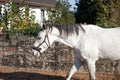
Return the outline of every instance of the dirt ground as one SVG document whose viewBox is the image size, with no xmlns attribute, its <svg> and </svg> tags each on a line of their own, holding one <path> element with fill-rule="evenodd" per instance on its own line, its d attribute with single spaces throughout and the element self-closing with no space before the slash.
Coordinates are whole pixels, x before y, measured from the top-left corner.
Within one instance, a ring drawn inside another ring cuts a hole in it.
<svg viewBox="0 0 120 80">
<path fill-rule="evenodd" d="M 3 66 L 0 66 L 0 80 L 65 80 L 66 72 L 64 71 L 46 71 L 35 69 L 18 68 L 9 67 L 5 66 L 7 67 Z M 104 73 L 98 73 L 96 74 L 97 80 L 120 80 L 120 75 L 116 74 Z M 74 75 L 73 76 L 71 80 L 89 80 L 89 77 L 87 73 L 77 73 Z"/>
</svg>

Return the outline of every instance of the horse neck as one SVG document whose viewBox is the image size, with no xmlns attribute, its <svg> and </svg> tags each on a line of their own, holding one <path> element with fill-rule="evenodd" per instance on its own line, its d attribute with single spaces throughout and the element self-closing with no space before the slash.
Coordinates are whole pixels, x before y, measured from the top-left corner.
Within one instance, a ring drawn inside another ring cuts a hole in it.
<svg viewBox="0 0 120 80">
<path fill-rule="evenodd" d="M 85 32 L 84 31 L 80 29 L 78 34 L 74 32 L 67 35 L 66 32 L 65 33 L 63 29 L 62 35 L 59 31 L 58 28 L 54 27 L 52 27 L 52 29 L 51 34 L 55 37 L 55 41 L 58 42 L 60 42 L 64 44 L 73 48 L 74 47 L 79 44 L 77 43 L 80 43 L 80 39 L 83 39 L 81 38 L 82 36 Z"/>
<path fill-rule="evenodd" d="M 63 43 L 64 44 L 73 48 L 73 46 L 70 42 L 70 40 L 63 38 L 59 36 L 59 38 L 58 36 L 56 41 L 59 42 Z"/>
<path fill-rule="evenodd" d="M 64 35 L 60 35 L 58 36 L 56 41 L 59 42 L 60 42 L 70 47 L 72 47 L 72 48 L 77 46 L 78 44 L 79 41 L 80 43 L 80 38 L 83 36 L 80 34 L 76 35 L 78 34 L 73 34 L 71 35 L 66 36 Z M 79 33 L 80 33 L 80 32 L 79 31 Z"/>
</svg>

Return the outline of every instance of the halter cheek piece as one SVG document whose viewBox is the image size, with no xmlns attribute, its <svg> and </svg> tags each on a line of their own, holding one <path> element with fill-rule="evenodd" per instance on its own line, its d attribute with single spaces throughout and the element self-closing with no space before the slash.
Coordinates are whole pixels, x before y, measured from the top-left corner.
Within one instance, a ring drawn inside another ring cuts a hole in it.
<svg viewBox="0 0 120 80">
<path fill-rule="evenodd" d="M 38 45 L 37 47 L 33 46 L 32 49 L 39 51 L 39 53 L 42 53 L 40 52 L 41 48 L 39 48 L 43 43 L 46 43 L 47 47 L 50 48 L 50 42 L 49 42 L 49 37 L 48 37 L 48 34 L 46 34 L 44 39 L 43 42 Z M 46 42 L 47 39 L 47 42 Z M 48 43 L 47 43 L 48 42 Z"/>
</svg>

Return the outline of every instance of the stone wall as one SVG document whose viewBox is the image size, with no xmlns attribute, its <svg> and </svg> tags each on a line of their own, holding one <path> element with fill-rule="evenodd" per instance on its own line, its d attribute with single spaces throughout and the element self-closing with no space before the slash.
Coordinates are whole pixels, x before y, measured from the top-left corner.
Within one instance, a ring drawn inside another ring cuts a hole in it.
<svg viewBox="0 0 120 80">
<path fill-rule="evenodd" d="M 74 55 L 72 48 L 66 46 L 60 43 L 54 43 L 46 52 L 42 53 L 40 57 L 36 57 L 32 55 L 31 50 L 31 45 L 32 45 L 34 41 L 34 37 L 30 36 L 26 36 L 18 34 L 12 36 L 8 39 L 6 36 L 6 34 L 0 34 L 0 65 L 5 66 L 19 67 L 19 68 L 23 67 L 24 68 L 32 68 L 44 70 L 53 70 L 55 71 L 64 70 L 66 71 L 70 69 L 74 60 L 73 57 L 73 53 Z M 120 71 L 120 61 L 114 61 L 104 60 L 100 60 L 96 63 L 97 71 L 98 72 L 104 72 L 115 73 L 119 73 Z M 88 71 L 86 65 L 83 65 L 80 70 L 80 72 L 86 72 Z"/>
</svg>

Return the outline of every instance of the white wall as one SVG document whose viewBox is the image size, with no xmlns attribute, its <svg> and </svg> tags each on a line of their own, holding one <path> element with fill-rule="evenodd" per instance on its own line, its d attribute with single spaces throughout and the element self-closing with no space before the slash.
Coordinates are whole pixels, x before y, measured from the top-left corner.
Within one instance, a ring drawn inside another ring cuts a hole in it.
<svg viewBox="0 0 120 80">
<path fill-rule="evenodd" d="M 43 19 L 42 15 L 41 10 L 44 10 L 44 19 L 47 20 L 48 20 L 47 10 L 46 12 L 45 8 L 43 9 L 42 7 L 42 9 L 35 7 L 30 7 L 30 10 L 34 12 L 33 14 L 35 15 L 35 21 L 39 23 L 40 25 L 43 24 Z M 1 3 L 0 2 L 0 6 L 4 7 L 5 6 Z M 3 7 L 1 12 L 4 13 L 4 9 Z M 22 8 L 21 7 L 21 9 L 22 9 Z"/>
<path fill-rule="evenodd" d="M 35 19 L 35 21 L 39 23 L 39 24 L 43 24 L 43 18 L 43 16 L 46 21 L 47 19 L 48 21 L 48 17 L 47 12 L 48 11 L 44 10 L 44 16 L 42 14 L 43 9 L 42 11 L 42 9 L 38 8 L 31 7 L 30 10 L 33 11 L 34 11 Z"/>
<path fill-rule="evenodd" d="M 45 12 L 45 20 L 48 20 L 48 15 L 46 9 Z"/>
<path fill-rule="evenodd" d="M 3 15 L 4 11 L 4 5 L 0 5 L 2 6 L 1 12 Z"/>
<path fill-rule="evenodd" d="M 41 9 L 37 8 L 30 8 L 30 12 L 31 11 L 35 12 L 33 13 L 35 16 L 35 21 L 39 23 L 41 23 L 41 14 L 40 16 L 41 12 Z"/>
<path fill-rule="evenodd" d="M 4 11 L 4 7 L 3 9 L 4 6 L 1 2 L 0 5 L 2 7 L 1 12 L 3 15 Z"/>
</svg>

